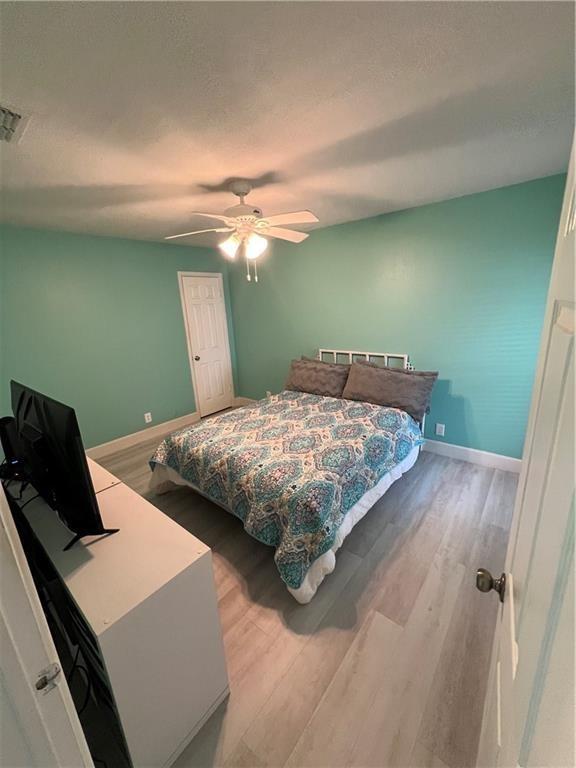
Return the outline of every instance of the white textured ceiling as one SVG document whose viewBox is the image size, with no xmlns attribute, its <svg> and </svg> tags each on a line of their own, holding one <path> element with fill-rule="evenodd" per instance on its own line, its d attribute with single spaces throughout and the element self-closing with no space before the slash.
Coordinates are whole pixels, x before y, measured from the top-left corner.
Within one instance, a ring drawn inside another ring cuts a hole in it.
<svg viewBox="0 0 576 768">
<path fill-rule="evenodd" d="M 560 172 L 567 166 L 573 119 L 573 4 L 549 2 L 351 2 L 232 2 L 1 3 L 0 104 L 19 108 L 32 119 L 20 143 L 2 145 L 2 219 L 18 224 L 151 240 L 206 224 L 190 218 L 190 211 L 222 211 L 236 200 L 218 189 L 226 177 L 252 177 L 261 183 L 248 199 L 269 214 L 301 208 L 313 209 L 325 226 Z M 209 239 L 179 241 L 188 244 L 213 241 Z"/>
</svg>

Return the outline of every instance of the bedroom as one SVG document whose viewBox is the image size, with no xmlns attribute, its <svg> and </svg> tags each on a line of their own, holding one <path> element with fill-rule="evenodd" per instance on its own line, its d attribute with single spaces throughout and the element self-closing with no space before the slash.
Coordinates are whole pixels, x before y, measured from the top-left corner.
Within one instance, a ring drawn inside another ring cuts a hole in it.
<svg viewBox="0 0 576 768">
<path fill-rule="evenodd" d="M 96 642 L 110 681 L 112 708 L 103 707 L 70 656 L 70 638 L 57 644 L 65 673 L 51 695 L 31 700 L 37 709 L 59 696 L 83 765 L 411 765 L 462 766 L 507 764 L 490 752 L 489 714 L 496 666 L 492 640 L 506 632 L 496 595 L 480 595 L 475 582 L 477 568 L 490 570 L 494 590 L 504 570 L 510 529 L 522 531 L 520 512 L 545 481 L 534 471 L 540 447 L 537 395 L 547 380 L 541 359 L 552 299 L 574 304 L 559 243 L 570 234 L 571 149 L 574 119 L 574 6 L 570 3 L 138 3 L 3 3 L 1 7 L 1 105 L 6 140 L 1 142 L 0 307 L 0 417 L 14 413 L 12 380 L 26 386 L 28 402 L 43 403 L 31 390 L 74 408 L 96 494 L 88 500 L 95 522 L 121 530 L 105 538 L 86 538 L 54 557 L 58 583 L 91 625 L 90 610 L 74 591 L 84 578 L 82 600 L 114 603 L 136 582 L 158 592 L 174 568 L 163 532 L 185 553 L 196 546 L 213 574 L 199 605 L 211 611 L 212 651 L 200 642 L 199 619 L 166 597 L 167 626 L 150 633 L 157 647 L 118 656 L 132 683 L 115 676 L 102 633 Z M 532 720 L 531 740 L 522 744 L 524 764 L 559 765 L 570 746 L 565 732 L 541 734 Z M 67 535 L 95 532 L 59 521 L 44 499 L 22 496 L 26 521 L 60 526 Z M 132 504 L 157 532 L 134 550 Z M 163 669 L 146 710 L 145 670 Z M 220 695 L 206 701 L 198 683 L 203 670 Z M 548 557 L 552 583 L 566 535 Z M 120 747 L 105 737 L 111 710 Z M 32 493 L 8 478 L 7 495 Z M 174 639 L 180 624 L 195 653 Z M 558 748 L 554 759 L 538 752 L 552 740 Z M 51 615 L 46 611 L 55 634 L 66 622 Z M 211 229 L 222 230 L 168 240 L 176 234 Z M 245 258 L 251 246 L 265 248 L 255 259 Z M 93 672 L 78 637 L 82 666 Z"/>
</svg>

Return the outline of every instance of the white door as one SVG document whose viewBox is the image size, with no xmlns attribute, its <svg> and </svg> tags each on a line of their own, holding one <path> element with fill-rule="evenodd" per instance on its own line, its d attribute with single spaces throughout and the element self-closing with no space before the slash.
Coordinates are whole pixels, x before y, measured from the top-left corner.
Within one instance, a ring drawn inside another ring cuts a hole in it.
<svg viewBox="0 0 576 768">
<path fill-rule="evenodd" d="M 0 681 L 0 765 L 9 768 L 48 768 L 59 766 L 77 768 L 94 765 L 63 673 L 57 674 L 53 684 L 49 683 L 41 690 L 37 690 L 36 684 L 42 672 L 48 670 L 47 677 L 53 673 L 60 664 L 19 540 L 3 489 L 0 487 L 0 640 L 1 658 Z"/>
<path fill-rule="evenodd" d="M 573 154 L 568 176 L 544 323 L 541 347 L 505 571 L 507 581 L 496 635 L 478 759 L 478 766 L 510 768 L 567 768 L 576 765 L 574 737 L 575 709 L 574 674 L 574 503 L 575 483 L 574 418 L 574 331 L 575 313 L 574 294 L 575 200 Z"/>
<path fill-rule="evenodd" d="M 191 273 L 179 272 L 181 295 L 197 411 L 203 416 L 231 407 L 233 400 L 233 383 L 222 275 L 215 273 Z"/>
</svg>

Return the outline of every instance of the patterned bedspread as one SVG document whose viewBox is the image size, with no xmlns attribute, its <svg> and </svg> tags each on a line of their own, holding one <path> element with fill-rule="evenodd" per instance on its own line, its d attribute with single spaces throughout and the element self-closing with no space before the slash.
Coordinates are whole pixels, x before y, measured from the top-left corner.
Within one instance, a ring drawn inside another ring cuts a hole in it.
<svg viewBox="0 0 576 768">
<path fill-rule="evenodd" d="M 276 548 L 275 561 L 282 578 L 290 588 L 299 588 L 311 564 L 332 547 L 336 532 L 348 510 L 394 466 L 404 459 L 423 439 L 417 423 L 404 411 L 365 403 L 288 391 L 213 418 L 173 434 L 163 441 L 150 461 L 153 470 L 156 463 L 168 466 L 211 499 L 241 519 L 247 532 L 260 541 Z"/>
</svg>

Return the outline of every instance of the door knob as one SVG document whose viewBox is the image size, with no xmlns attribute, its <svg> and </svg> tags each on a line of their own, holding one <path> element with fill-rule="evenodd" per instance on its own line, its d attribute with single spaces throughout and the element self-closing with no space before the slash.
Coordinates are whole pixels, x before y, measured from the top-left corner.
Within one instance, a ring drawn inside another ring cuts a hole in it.
<svg viewBox="0 0 576 768">
<path fill-rule="evenodd" d="M 196 355 L 195 354 L 194 359 L 195 361 L 199 361 L 200 360 L 200 356 Z"/>
<path fill-rule="evenodd" d="M 499 593 L 500 602 L 504 601 L 506 582 L 506 577 L 503 572 L 498 579 L 494 579 L 491 573 L 487 570 L 483 568 L 478 568 L 476 575 L 476 586 L 479 591 L 487 593 L 493 590 Z"/>
</svg>

